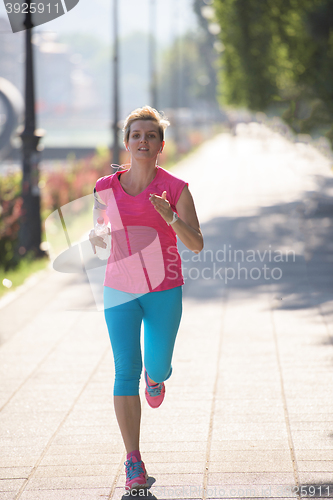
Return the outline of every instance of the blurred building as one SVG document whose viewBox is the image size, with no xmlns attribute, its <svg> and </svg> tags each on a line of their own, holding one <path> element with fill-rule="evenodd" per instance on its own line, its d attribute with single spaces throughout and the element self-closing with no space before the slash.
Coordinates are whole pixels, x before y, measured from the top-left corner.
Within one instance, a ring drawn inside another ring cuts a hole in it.
<svg viewBox="0 0 333 500">
<path fill-rule="evenodd" d="M 53 34 L 43 34 L 36 33 L 33 37 L 33 42 L 35 49 L 36 98 L 36 104 L 38 115 L 49 114 L 64 114 L 70 112 L 73 92 L 71 78 L 72 65 L 70 61 L 70 56 L 67 45 L 55 42 Z"/>
<path fill-rule="evenodd" d="M 36 49 L 36 89 L 37 87 L 36 100 L 38 113 L 42 116 L 47 115 L 57 116 L 75 113 L 84 113 L 93 110 L 98 104 L 99 99 L 95 87 L 93 78 L 85 71 L 82 63 L 82 59 L 79 54 L 73 54 L 69 46 L 65 44 L 57 42 L 56 35 L 52 33 L 36 33 L 33 39 Z"/>
<path fill-rule="evenodd" d="M 4 18 L 0 17 L 0 76 L 10 81 L 22 94 L 24 90 L 24 39 L 23 32 L 21 32 L 14 34 L 8 31 L 8 23 Z"/>
<path fill-rule="evenodd" d="M 45 32 L 37 32 L 33 35 L 36 102 L 37 112 L 40 117 L 49 115 L 56 116 L 65 115 L 71 113 L 89 112 L 101 104 L 94 80 L 84 68 L 82 57 L 78 54 L 74 54 L 69 46 L 58 42 L 56 34 Z M 14 33 L 6 32 L 7 24 L 4 19 L 0 17 L 0 76 L 8 80 L 16 86 L 24 94 L 24 63 L 25 57 L 24 32 Z"/>
</svg>

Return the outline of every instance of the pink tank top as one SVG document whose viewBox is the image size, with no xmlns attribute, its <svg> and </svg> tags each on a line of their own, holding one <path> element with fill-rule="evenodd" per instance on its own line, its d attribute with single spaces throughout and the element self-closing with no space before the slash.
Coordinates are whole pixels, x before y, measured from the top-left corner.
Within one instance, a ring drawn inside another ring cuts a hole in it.
<svg viewBox="0 0 333 500">
<path fill-rule="evenodd" d="M 177 238 L 172 226 L 168 225 L 155 209 L 149 200 L 150 194 L 156 194 L 160 196 L 165 190 L 172 209 L 176 212 L 176 206 L 184 186 L 188 184 L 160 167 L 157 167 L 157 172 L 153 180 L 144 191 L 134 197 L 125 192 L 120 183 L 119 176 L 123 171 L 99 179 L 96 184 L 96 190 L 100 198 L 106 207 L 106 213 L 111 225 L 112 238 L 111 253 L 107 264 L 104 285 L 122 291 L 132 293 L 145 293 L 170 289 L 182 285 L 184 281 L 182 273 L 180 256 L 177 247 Z"/>
</svg>

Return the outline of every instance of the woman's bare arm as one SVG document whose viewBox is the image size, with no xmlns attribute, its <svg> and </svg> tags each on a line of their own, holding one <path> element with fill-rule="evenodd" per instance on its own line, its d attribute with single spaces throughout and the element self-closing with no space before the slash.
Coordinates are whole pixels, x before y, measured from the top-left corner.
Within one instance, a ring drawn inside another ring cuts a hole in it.
<svg viewBox="0 0 333 500">
<path fill-rule="evenodd" d="M 106 207 L 97 192 L 98 191 L 94 191 L 94 196 L 93 219 L 93 223 L 95 228 L 98 219 L 102 217 L 107 225 L 109 220 L 106 214 Z M 89 238 L 94 254 L 96 254 L 96 245 L 106 249 L 106 244 L 101 236 L 97 236 L 94 229 L 92 229 L 89 234 Z"/>
<path fill-rule="evenodd" d="M 203 239 L 192 196 L 187 186 L 185 186 L 180 196 L 176 206 L 177 211 L 179 215 L 179 219 L 172 225 L 172 227 L 179 238 L 187 248 L 195 253 L 199 253 L 203 248 Z M 151 195 L 150 200 L 156 209 L 168 224 L 171 222 L 173 217 L 173 212 L 167 199 L 167 194 L 165 190 L 161 197 L 155 195 Z"/>
</svg>

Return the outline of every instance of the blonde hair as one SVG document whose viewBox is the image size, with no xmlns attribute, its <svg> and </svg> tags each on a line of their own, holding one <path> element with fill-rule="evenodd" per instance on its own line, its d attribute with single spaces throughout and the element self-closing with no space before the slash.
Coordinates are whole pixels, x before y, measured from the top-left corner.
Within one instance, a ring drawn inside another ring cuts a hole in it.
<svg viewBox="0 0 333 500">
<path fill-rule="evenodd" d="M 127 117 L 124 122 L 123 130 L 124 134 L 124 143 L 127 144 L 129 139 L 130 129 L 132 123 L 138 120 L 149 120 L 153 121 L 157 123 L 160 137 L 161 141 L 165 140 L 164 139 L 164 134 L 165 130 L 171 123 L 160 113 L 155 109 L 149 106 L 144 106 L 144 107 L 136 109 L 130 113 Z"/>
</svg>

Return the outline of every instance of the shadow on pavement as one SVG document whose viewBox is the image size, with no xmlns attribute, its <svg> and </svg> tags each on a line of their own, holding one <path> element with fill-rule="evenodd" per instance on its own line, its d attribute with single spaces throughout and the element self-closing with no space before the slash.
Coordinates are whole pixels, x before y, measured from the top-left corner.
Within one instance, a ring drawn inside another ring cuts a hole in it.
<svg viewBox="0 0 333 500">
<path fill-rule="evenodd" d="M 156 481 L 155 477 L 149 476 L 147 481 L 149 485 L 147 489 L 139 490 L 135 490 L 132 492 L 128 492 L 121 497 L 121 500 L 124 500 L 134 498 L 143 498 L 153 500 L 158 500 L 157 497 L 150 492 L 149 489 Z"/>
<path fill-rule="evenodd" d="M 123 495 L 121 498 L 121 500 L 126 500 L 126 498 L 148 498 L 151 500 L 158 500 L 157 497 L 156 497 L 148 490 L 144 491 L 142 490 L 141 489 L 140 494 L 136 493 L 131 493 L 128 495 Z"/>
<path fill-rule="evenodd" d="M 154 496 L 148 489 L 146 490 L 142 490 L 138 492 L 126 494 L 121 497 L 121 500 L 131 499 L 136 498 L 143 498 L 153 500 L 158 500 L 156 496 Z"/>
<path fill-rule="evenodd" d="M 324 180 L 319 178 L 320 192 L 305 192 L 303 198 L 293 202 L 260 208 L 257 215 L 237 217 L 217 217 L 202 225 L 202 230 L 205 241 L 205 248 L 199 255 L 191 254 L 181 242 L 179 248 L 182 255 L 185 281 L 184 297 L 202 301 L 223 297 L 228 289 L 237 289 L 252 293 L 262 292 L 263 288 L 272 285 L 277 299 L 281 301 L 280 308 L 289 309 L 307 308 L 333 300 L 333 198 L 328 192 L 333 190 L 333 179 Z M 333 311 L 325 311 L 327 315 Z"/>
</svg>

